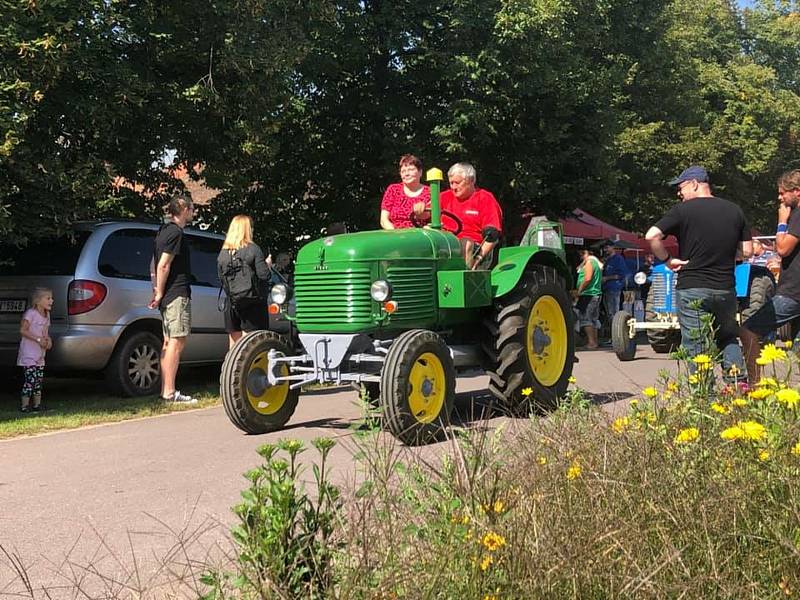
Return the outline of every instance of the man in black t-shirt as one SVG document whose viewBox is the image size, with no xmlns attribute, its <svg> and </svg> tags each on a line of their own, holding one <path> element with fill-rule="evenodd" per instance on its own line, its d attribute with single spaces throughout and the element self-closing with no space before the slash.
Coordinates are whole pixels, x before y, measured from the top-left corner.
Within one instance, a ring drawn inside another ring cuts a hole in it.
<svg viewBox="0 0 800 600">
<path fill-rule="evenodd" d="M 781 257 L 781 272 L 776 293 L 762 308 L 748 319 L 742 326 L 741 335 L 752 383 L 758 381 L 758 367 L 756 360 L 760 352 L 760 343 L 764 336 L 776 330 L 779 326 L 800 316 L 800 246 L 798 242 L 800 235 L 800 169 L 784 173 L 778 180 L 778 192 L 779 204 L 777 214 L 776 251 Z"/>
<path fill-rule="evenodd" d="M 161 396 L 164 401 L 195 403 L 196 400 L 177 391 L 175 383 L 180 356 L 185 346 L 186 340 L 191 331 L 191 265 L 189 244 L 184 236 L 183 229 L 192 220 L 194 209 L 191 199 L 184 196 L 175 196 L 168 205 L 170 221 L 161 227 L 155 239 L 151 276 L 153 283 L 153 297 L 149 305 L 151 309 L 159 308 L 162 317 L 163 341 L 160 365 L 162 382 L 161 389 Z"/>
<path fill-rule="evenodd" d="M 681 202 L 665 214 L 646 234 L 654 254 L 672 270 L 678 272 L 676 291 L 676 304 L 683 346 L 691 358 L 705 351 L 700 330 L 703 316 L 713 315 L 716 331 L 716 345 L 722 350 L 724 372 L 729 373 L 732 366 L 744 373 L 742 350 L 738 343 L 737 304 L 734 272 L 736 255 L 740 249 L 745 259 L 753 253 L 750 230 L 741 208 L 732 202 L 713 196 L 706 170 L 700 166 L 690 166 L 669 184 L 677 187 L 677 194 Z M 669 234 L 675 235 L 679 243 L 680 257 L 671 257 L 663 246 L 662 239 Z"/>
</svg>

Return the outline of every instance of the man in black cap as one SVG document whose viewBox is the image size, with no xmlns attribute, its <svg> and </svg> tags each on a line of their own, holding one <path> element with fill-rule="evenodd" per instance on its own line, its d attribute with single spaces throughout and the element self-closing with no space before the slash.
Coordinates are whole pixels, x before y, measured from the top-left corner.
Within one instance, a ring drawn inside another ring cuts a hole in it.
<svg viewBox="0 0 800 600">
<path fill-rule="evenodd" d="M 678 275 L 676 290 L 676 304 L 683 346 L 692 357 L 704 351 L 702 338 L 699 334 L 703 315 L 713 315 L 716 332 L 716 343 L 723 353 L 723 367 L 726 374 L 734 364 L 741 373 L 745 372 L 741 348 L 738 343 L 737 305 L 734 271 L 737 251 L 741 251 L 744 258 L 748 258 L 752 253 L 751 233 L 741 208 L 730 201 L 713 196 L 707 171 L 702 166 L 690 166 L 668 184 L 676 187 L 677 195 L 681 202 L 668 211 L 646 234 L 653 253 Z M 669 234 L 675 235 L 679 244 L 679 257 L 671 257 L 661 241 Z"/>
</svg>

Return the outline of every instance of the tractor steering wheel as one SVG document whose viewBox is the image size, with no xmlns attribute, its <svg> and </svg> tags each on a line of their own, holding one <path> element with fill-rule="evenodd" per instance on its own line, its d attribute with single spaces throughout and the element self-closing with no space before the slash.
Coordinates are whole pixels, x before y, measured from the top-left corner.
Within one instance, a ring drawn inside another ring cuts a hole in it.
<svg viewBox="0 0 800 600">
<path fill-rule="evenodd" d="M 442 216 L 446 216 L 455 222 L 456 228 L 452 233 L 457 236 L 462 232 L 463 228 L 463 223 L 461 219 L 456 215 L 448 210 L 442 209 L 441 214 Z M 409 215 L 409 219 L 416 229 L 425 226 L 419 222 L 415 213 L 411 212 Z M 449 228 L 445 230 L 450 231 Z"/>
</svg>

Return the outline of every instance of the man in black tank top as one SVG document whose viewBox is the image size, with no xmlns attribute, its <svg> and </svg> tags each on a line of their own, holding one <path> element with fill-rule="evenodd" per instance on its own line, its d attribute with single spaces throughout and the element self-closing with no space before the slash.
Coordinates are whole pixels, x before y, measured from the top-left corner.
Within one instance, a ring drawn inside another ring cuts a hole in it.
<svg viewBox="0 0 800 600">
<path fill-rule="evenodd" d="M 726 374 L 733 365 L 743 374 L 745 370 L 742 352 L 738 342 L 737 306 L 734 271 L 736 256 L 739 250 L 746 259 L 753 253 L 750 230 L 741 208 L 730 201 L 713 196 L 707 171 L 702 166 L 690 166 L 669 184 L 675 186 L 680 203 L 668 211 L 646 234 L 654 254 L 678 274 L 675 302 L 681 331 L 682 345 L 692 357 L 704 352 L 703 339 L 698 335 L 703 316 L 713 315 L 716 332 L 716 344 L 723 354 L 723 369 Z M 662 239 L 669 234 L 675 235 L 679 243 L 679 257 L 671 257 L 663 245 Z"/>
</svg>

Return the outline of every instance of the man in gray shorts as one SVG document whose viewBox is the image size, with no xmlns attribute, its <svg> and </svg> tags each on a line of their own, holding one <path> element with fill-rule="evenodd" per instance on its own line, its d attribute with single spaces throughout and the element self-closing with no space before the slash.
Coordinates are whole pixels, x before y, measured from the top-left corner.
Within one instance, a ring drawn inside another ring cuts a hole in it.
<svg viewBox="0 0 800 600">
<path fill-rule="evenodd" d="M 186 340 L 191 331 L 191 272 L 190 247 L 183 234 L 183 229 L 193 218 L 194 207 L 190 198 L 180 195 L 172 198 L 168 206 L 170 221 L 161 227 L 155 239 L 151 276 L 153 280 L 153 297 L 149 305 L 151 309 L 157 308 L 161 311 L 163 330 L 163 343 L 160 363 L 161 369 L 161 396 L 164 401 L 194 403 L 198 401 L 176 390 L 176 376 L 181 354 L 185 346 Z"/>
</svg>

